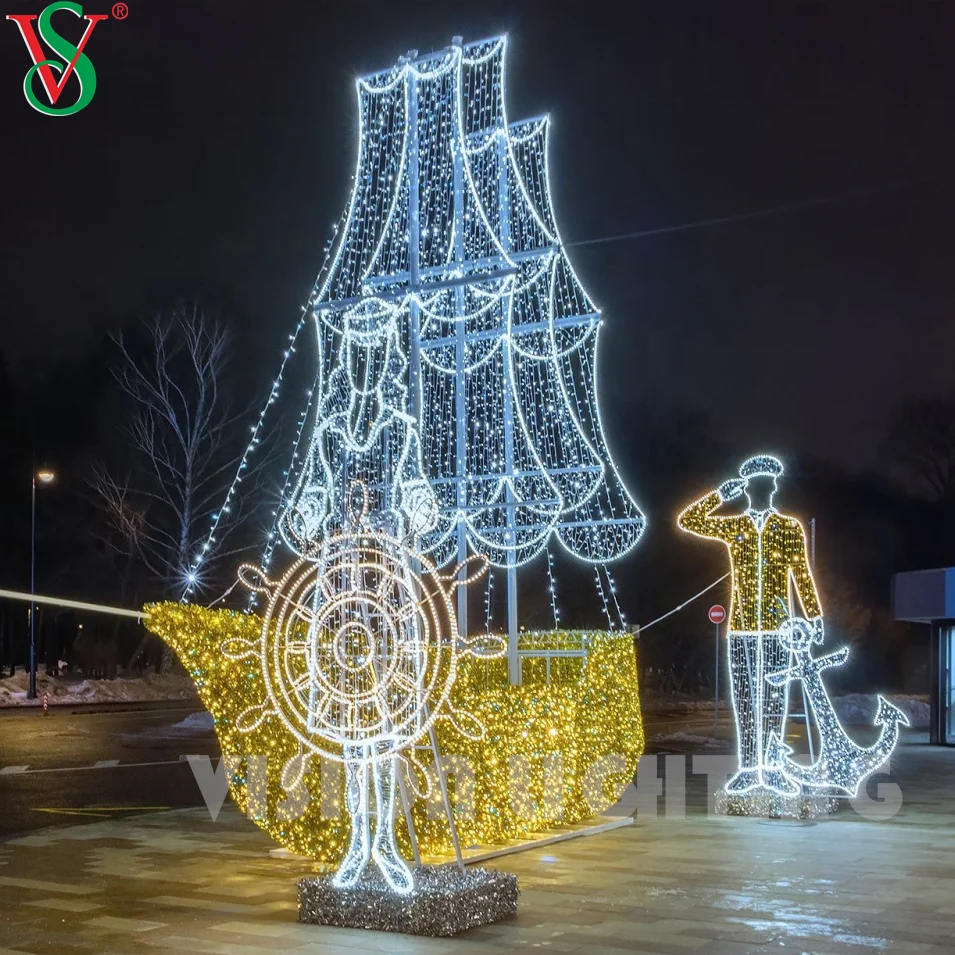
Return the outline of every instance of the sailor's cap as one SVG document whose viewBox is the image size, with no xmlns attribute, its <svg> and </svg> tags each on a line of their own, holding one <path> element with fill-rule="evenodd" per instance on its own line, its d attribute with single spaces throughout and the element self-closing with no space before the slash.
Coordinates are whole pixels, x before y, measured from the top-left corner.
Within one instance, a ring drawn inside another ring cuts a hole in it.
<svg viewBox="0 0 955 955">
<path fill-rule="evenodd" d="M 363 303 L 348 310 L 344 313 L 343 331 L 350 340 L 368 345 L 373 345 L 396 330 L 395 310 L 388 308 L 376 308 L 368 303 Z"/>
<path fill-rule="evenodd" d="M 781 461 L 772 455 L 756 455 L 744 461 L 739 470 L 740 477 L 744 479 L 761 476 L 777 477 L 783 474 L 784 467 Z"/>
</svg>

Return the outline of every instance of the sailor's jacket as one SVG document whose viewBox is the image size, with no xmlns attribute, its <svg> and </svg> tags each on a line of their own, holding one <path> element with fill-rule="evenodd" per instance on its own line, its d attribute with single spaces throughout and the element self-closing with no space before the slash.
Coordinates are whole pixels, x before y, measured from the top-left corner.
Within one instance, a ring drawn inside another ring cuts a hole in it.
<svg viewBox="0 0 955 955">
<path fill-rule="evenodd" d="M 723 503 L 720 494 L 714 490 L 687 507 L 677 518 L 682 529 L 698 536 L 723 541 L 728 548 L 731 560 L 732 593 L 729 618 L 731 631 L 737 633 L 776 632 L 787 617 L 800 615 L 790 604 L 790 581 L 802 607 L 802 615 L 811 620 L 820 617 L 822 613 L 813 577 L 808 563 L 805 530 L 798 520 L 772 509 L 760 516 L 748 511 L 741 514 L 720 516 L 713 513 Z"/>
</svg>

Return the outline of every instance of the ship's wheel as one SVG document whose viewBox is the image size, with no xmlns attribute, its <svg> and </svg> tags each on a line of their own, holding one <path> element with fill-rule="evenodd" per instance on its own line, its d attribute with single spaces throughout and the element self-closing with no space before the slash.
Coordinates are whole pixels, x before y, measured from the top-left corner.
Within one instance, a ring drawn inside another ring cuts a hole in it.
<svg viewBox="0 0 955 955">
<path fill-rule="evenodd" d="M 343 759 L 343 747 L 362 747 L 371 758 L 387 757 L 417 741 L 445 704 L 456 673 L 455 616 L 449 596 L 427 559 L 396 538 L 369 529 L 328 537 L 317 555 L 299 558 L 280 582 L 272 582 L 253 568 L 243 568 L 240 575 L 247 584 L 269 596 L 260 648 L 270 711 L 278 715 L 306 750 L 334 759 Z"/>
</svg>

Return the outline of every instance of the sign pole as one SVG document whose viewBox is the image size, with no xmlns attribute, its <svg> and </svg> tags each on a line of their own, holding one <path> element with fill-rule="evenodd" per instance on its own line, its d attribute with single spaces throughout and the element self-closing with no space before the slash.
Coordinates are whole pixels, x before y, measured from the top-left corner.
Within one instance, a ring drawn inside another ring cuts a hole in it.
<svg viewBox="0 0 955 955">
<path fill-rule="evenodd" d="M 715 623 L 715 667 L 714 700 L 714 727 L 718 724 L 719 686 L 720 665 L 719 624 Z"/>
<path fill-rule="evenodd" d="M 715 668 L 714 691 L 714 726 L 718 724 L 719 706 L 719 684 L 720 662 L 720 646 L 719 642 L 720 634 L 720 624 L 726 619 L 726 613 L 725 608 L 721 605 L 717 604 L 710 607 L 708 614 L 709 621 L 714 624 L 715 632 Z"/>
</svg>

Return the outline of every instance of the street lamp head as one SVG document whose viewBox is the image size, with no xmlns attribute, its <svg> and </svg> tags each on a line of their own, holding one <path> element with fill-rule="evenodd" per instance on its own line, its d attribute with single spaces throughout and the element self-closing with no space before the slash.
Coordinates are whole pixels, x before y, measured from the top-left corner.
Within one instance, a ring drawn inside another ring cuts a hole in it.
<svg viewBox="0 0 955 955">
<path fill-rule="evenodd" d="M 55 472 L 49 469 L 41 469 L 36 472 L 36 478 L 43 484 L 49 484 L 54 481 L 55 477 L 56 477 Z"/>
</svg>

